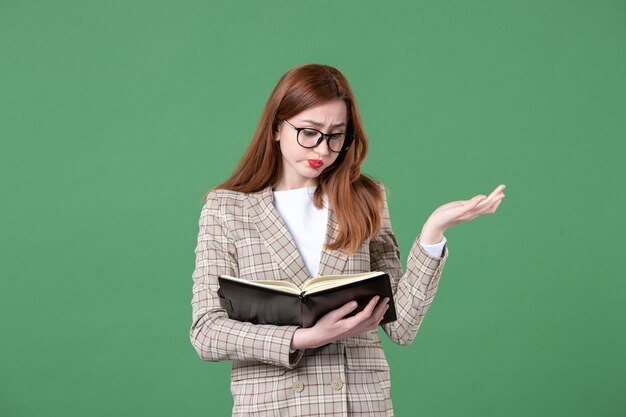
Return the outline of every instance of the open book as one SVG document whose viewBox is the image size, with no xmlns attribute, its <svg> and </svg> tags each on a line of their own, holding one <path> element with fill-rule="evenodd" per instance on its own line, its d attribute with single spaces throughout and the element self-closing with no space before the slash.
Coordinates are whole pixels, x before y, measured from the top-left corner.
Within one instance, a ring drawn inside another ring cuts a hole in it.
<svg viewBox="0 0 626 417">
<path fill-rule="evenodd" d="M 387 323 L 396 320 L 396 315 L 391 285 L 389 277 L 385 272 L 371 272 L 360 274 L 348 275 L 320 276 L 310 279 L 300 288 L 288 281 L 249 280 L 223 275 L 218 278 L 220 286 L 218 293 L 220 304 L 226 311 L 231 319 L 258 324 L 293 325 L 310 328 L 322 316 L 332 310 L 336 309 L 353 300 L 358 301 L 358 306 L 349 316 L 356 314 L 364 309 L 373 296 L 378 295 L 382 298 L 389 297 L 389 307 L 381 323 Z"/>
</svg>

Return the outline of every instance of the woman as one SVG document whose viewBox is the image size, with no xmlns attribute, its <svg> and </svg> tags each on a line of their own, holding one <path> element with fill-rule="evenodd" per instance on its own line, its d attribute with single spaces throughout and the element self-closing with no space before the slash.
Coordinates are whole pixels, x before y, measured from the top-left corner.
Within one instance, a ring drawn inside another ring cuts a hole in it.
<svg viewBox="0 0 626 417">
<path fill-rule="evenodd" d="M 224 274 L 249 279 L 290 280 L 298 286 L 312 276 L 383 271 L 391 276 L 398 319 L 381 327 L 393 342 L 404 345 L 412 342 L 436 292 L 443 267 L 448 255 L 443 234 L 449 227 L 495 211 L 504 196 L 502 184 L 488 196 L 478 195 L 470 200 L 453 202 L 440 207 L 431 214 L 414 243 L 409 255 L 406 274 L 402 271 L 397 242 L 392 230 L 383 186 L 360 173 L 360 167 L 367 153 L 367 140 L 353 95 L 345 78 L 336 68 L 320 65 L 303 65 L 290 70 L 279 80 L 266 105 L 251 144 L 231 177 L 208 194 L 200 217 L 192 302 L 193 318 L 190 335 L 192 343 L 203 361 L 232 360 L 231 389 L 234 399 L 233 416 L 392 416 L 389 369 L 377 330 L 389 300 L 374 297 L 364 310 L 353 316 L 345 317 L 356 307 L 350 303 L 324 316 L 312 327 L 258 325 L 230 320 L 219 304 L 217 276 Z"/>
</svg>

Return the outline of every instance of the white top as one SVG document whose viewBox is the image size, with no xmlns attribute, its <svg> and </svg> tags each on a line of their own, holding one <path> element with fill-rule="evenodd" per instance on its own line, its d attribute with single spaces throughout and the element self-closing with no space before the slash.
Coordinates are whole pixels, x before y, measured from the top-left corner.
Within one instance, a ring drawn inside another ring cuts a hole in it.
<svg viewBox="0 0 626 417">
<path fill-rule="evenodd" d="M 325 207 L 318 209 L 313 202 L 313 196 L 316 186 L 273 192 L 275 206 L 295 242 L 308 270 L 312 277 L 317 276 L 323 247 L 326 235 L 328 218 L 328 201 L 326 196 L 323 197 Z M 447 238 L 443 237 L 440 243 L 432 245 L 426 245 L 420 244 L 427 254 L 436 258 L 440 258 Z"/>
<path fill-rule="evenodd" d="M 317 276 L 322 250 L 325 240 L 328 218 L 327 200 L 324 196 L 324 208 L 318 209 L 313 202 L 313 197 L 316 187 L 309 187 L 280 191 L 274 191 L 274 204 L 286 225 L 312 277 Z"/>
</svg>

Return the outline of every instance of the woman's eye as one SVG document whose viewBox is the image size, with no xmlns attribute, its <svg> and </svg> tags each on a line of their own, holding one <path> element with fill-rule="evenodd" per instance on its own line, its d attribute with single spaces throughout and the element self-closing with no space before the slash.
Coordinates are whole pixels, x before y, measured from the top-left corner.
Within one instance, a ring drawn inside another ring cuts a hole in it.
<svg viewBox="0 0 626 417">
<path fill-rule="evenodd" d="M 305 129 L 301 132 L 307 137 L 312 138 L 320 135 L 319 134 L 317 131 L 308 129 Z"/>
</svg>

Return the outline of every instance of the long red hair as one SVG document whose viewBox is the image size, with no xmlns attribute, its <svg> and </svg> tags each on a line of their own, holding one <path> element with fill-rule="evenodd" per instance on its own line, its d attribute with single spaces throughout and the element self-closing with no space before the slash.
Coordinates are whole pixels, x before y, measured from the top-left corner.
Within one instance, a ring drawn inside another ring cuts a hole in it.
<svg viewBox="0 0 626 417">
<path fill-rule="evenodd" d="M 353 94 L 346 79 L 340 71 L 330 66 L 314 64 L 296 66 L 281 77 L 267 101 L 257 128 L 250 144 L 231 177 L 215 188 L 225 189 L 247 193 L 260 191 L 266 187 L 276 185 L 282 174 L 282 160 L 279 143 L 273 139 L 280 121 L 290 118 L 308 109 L 327 102 L 339 99 L 346 103 L 348 114 L 347 131 L 354 134 L 354 139 L 349 149 L 339 155 L 333 164 L 322 172 L 318 178 L 318 186 L 314 195 L 314 203 L 318 208 L 322 208 L 324 191 L 328 196 L 330 209 L 334 211 L 337 219 L 339 231 L 337 238 L 327 245 L 329 249 L 342 250 L 349 254 L 353 254 L 363 241 L 369 239 L 379 230 L 384 202 L 381 188 L 371 179 L 361 173 L 361 165 L 366 156 L 368 148 L 367 139 Z"/>
</svg>

